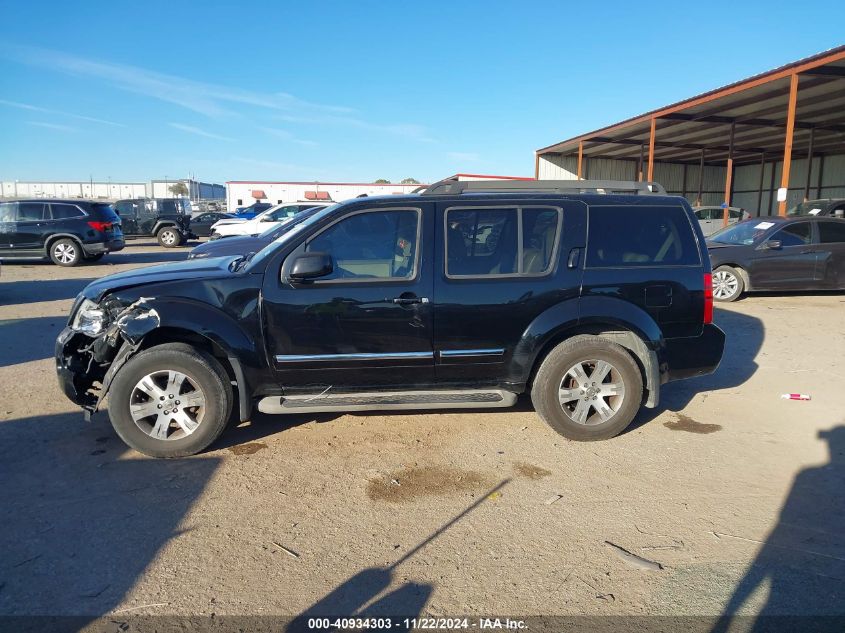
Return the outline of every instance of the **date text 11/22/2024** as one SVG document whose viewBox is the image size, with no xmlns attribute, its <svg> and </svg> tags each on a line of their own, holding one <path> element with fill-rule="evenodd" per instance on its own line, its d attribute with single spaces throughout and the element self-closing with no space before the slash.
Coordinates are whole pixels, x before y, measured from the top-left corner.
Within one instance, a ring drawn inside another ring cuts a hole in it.
<svg viewBox="0 0 845 633">
<path fill-rule="evenodd" d="M 466 630 L 470 629 L 489 630 L 521 630 L 527 628 L 524 620 L 505 618 L 479 618 L 475 619 L 463 618 L 392 618 L 388 617 L 370 618 L 351 618 L 310 618 L 307 623 L 309 630 L 389 630 L 393 628 L 408 630 Z"/>
</svg>

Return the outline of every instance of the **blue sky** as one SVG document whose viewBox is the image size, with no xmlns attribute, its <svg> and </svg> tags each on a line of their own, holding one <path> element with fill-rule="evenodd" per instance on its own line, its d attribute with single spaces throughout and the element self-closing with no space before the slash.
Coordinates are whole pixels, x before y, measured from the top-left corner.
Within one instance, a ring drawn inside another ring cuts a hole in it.
<svg viewBox="0 0 845 633">
<path fill-rule="evenodd" d="M 202 180 L 319 180 L 370 181 L 377 178 L 433 180 L 457 172 L 532 175 L 535 149 L 844 43 L 845 2 L 770 3 L 766 2 L 653 3 L 483 2 L 144 2 L 0 2 L 5 30 L 0 45 L 0 180 L 88 180 L 137 181 L 194 174 Z"/>
</svg>

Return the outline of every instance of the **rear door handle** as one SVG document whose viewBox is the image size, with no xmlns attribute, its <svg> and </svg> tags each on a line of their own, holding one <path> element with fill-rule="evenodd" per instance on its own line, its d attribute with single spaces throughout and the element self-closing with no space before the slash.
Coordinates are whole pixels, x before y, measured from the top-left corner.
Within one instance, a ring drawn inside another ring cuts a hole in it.
<svg viewBox="0 0 845 633">
<path fill-rule="evenodd" d="M 395 297 L 390 300 L 392 303 L 400 305 L 425 304 L 429 303 L 429 298 L 425 297 Z"/>
</svg>

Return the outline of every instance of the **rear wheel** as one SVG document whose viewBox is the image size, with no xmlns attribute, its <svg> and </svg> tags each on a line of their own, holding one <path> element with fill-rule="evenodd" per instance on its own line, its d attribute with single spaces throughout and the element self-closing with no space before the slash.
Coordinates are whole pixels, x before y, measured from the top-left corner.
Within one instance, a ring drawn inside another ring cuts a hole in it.
<svg viewBox="0 0 845 633">
<path fill-rule="evenodd" d="M 58 265 L 68 267 L 76 266 L 82 260 L 82 248 L 77 242 L 69 238 L 61 238 L 52 243 L 49 251 L 51 260 Z"/>
<path fill-rule="evenodd" d="M 729 266 L 720 266 L 714 271 L 712 276 L 713 292 L 713 297 L 715 301 L 730 302 L 735 301 L 741 296 L 744 291 L 744 282 L 742 276 L 737 269 Z"/>
<path fill-rule="evenodd" d="M 109 415 L 114 429 L 124 442 L 137 451 L 153 457 L 180 457 L 198 453 L 215 441 L 225 428 L 231 412 L 233 399 L 231 384 L 225 371 L 216 359 L 186 344 L 174 343 L 154 347 L 137 354 L 117 373 L 109 393 Z"/>
<path fill-rule="evenodd" d="M 543 362 L 535 378 L 531 393 L 533 405 L 544 421 L 560 434 L 572 440 L 584 441 L 608 439 L 622 432 L 633 420 L 639 410 L 643 395 L 642 373 L 629 353 L 622 346 L 597 336 L 578 336 L 561 343 L 550 352 Z"/>
<path fill-rule="evenodd" d="M 181 245 L 183 238 L 182 234 L 178 230 L 173 227 L 164 227 L 158 231 L 157 238 L 160 245 L 167 248 L 174 248 Z"/>
</svg>

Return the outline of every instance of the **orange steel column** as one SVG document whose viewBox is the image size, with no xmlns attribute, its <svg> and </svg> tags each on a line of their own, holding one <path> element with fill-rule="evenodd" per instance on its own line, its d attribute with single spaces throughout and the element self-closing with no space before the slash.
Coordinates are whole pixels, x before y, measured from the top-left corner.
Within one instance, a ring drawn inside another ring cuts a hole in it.
<svg viewBox="0 0 845 633">
<path fill-rule="evenodd" d="M 732 185 L 733 159 L 733 148 L 734 142 L 735 124 L 731 123 L 731 128 L 728 152 L 727 168 L 725 190 L 725 207 L 723 211 L 723 227 L 728 226 L 729 213 L 729 209 L 731 201 Z"/>
<path fill-rule="evenodd" d="M 580 180 L 582 179 L 582 172 L 583 150 L 583 141 L 579 141 L 578 149 L 577 168 L 577 179 Z"/>
<path fill-rule="evenodd" d="M 784 150 L 783 165 L 781 183 L 781 188 L 788 188 L 791 164 L 791 159 L 793 143 L 795 116 L 797 102 L 798 84 L 798 73 L 793 73 L 791 77 L 788 107 L 786 132 Z M 779 203 L 778 211 L 780 216 L 786 216 L 787 204 L 785 199 Z"/>
<path fill-rule="evenodd" d="M 649 162 L 647 176 L 648 181 L 653 181 L 654 156 L 655 139 L 656 125 L 656 118 L 652 116 L 650 129 L 649 152 Z"/>
</svg>

